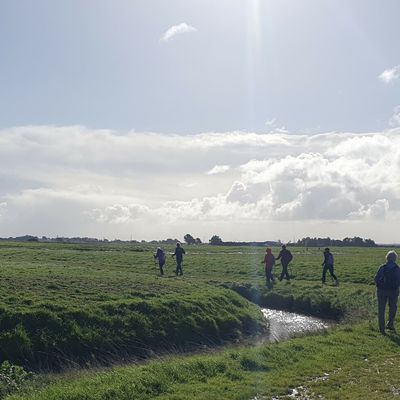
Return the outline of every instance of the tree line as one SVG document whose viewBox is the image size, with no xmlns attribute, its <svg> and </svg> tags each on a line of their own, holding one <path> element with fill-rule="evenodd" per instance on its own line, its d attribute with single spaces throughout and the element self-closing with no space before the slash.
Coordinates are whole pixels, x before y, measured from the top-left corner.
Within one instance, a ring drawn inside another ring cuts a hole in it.
<svg viewBox="0 0 400 400">
<path fill-rule="evenodd" d="M 363 247 L 373 247 L 377 246 L 374 240 L 370 239 L 364 239 L 360 237 L 356 236 L 352 238 L 347 237 L 341 240 L 337 239 L 332 239 L 328 237 L 326 238 L 315 238 L 307 237 L 300 239 L 295 243 L 291 243 L 291 245 L 305 247 L 324 247 L 335 246 L 342 247 L 346 246 Z"/>
</svg>

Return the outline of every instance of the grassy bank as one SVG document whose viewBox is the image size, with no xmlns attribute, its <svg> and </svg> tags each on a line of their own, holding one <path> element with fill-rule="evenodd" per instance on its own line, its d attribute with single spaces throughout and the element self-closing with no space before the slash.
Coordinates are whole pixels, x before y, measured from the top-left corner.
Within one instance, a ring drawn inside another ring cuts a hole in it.
<svg viewBox="0 0 400 400">
<path fill-rule="evenodd" d="M 362 323 L 357 325 L 344 327 L 323 335 L 299 338 L 277 344 L 262 345 L 251 349 L 232 349 L 219 352 L 217 354 L 186 357 L 171 357 L 143 365 L 119 368 L 103 372 L 82 374 L 79 378 L 69 376 L 57 380 L 42 390 L 30 392 L 24 396 L 14 396 L 13 400 L 31 399 L 36 400 L 129 399 L 145 400 L 157 398 L 161 400 L 196 399 L 239 399 L 269 399 L 273 396 L 283 396 L 295 388 L 314 394 L 312 398 L 322 395 L 329 399 L 390 399 L 399 387 L 400 360 L 398 353 L 400 340 L 398 336 L 381 337 L 369 323 Z M 363 384 L 356 384 L 361 380 Z"/>
<path fill-rule="evenodd" d="M 188 348 L 202 344 L 218 344 L 225 340 L 237 339 L 244 335 L 259 334 L 266 330 L 266 324 L 258 308 L 230 290 L 214 288 L 207 290 L 194 290 L 191 294 L 154 296 L 125 300 L 103 302 L 98 304 L 69 306 L 44 303 L 16 310 L 9 308 L 0 308 L 0 359 L 32 368 L 50 369 L 83 365 L 95 365 L 132 357 L 143 357 L 175 347 Z"/>
<path fill-rule="evenodd" d="M 364 318 L 371 318 L 375 310 L 375 289 L 370 285 L 355 285 L 346 283 L 342 283 L 340 287 L 323 285 L 304 281 L 295 281 L 291 282 L 287 282 L 277 285 L 272 289 L 264 285 L 250 284 L 240 284 L 234 283 L 227 286 L 233 290 L 252 302 L 261 306 L 312 315 L 324 318 L 340 320 L 346 317 L 348 321 L 354 320 L 355 321 Z"/>
</svg>

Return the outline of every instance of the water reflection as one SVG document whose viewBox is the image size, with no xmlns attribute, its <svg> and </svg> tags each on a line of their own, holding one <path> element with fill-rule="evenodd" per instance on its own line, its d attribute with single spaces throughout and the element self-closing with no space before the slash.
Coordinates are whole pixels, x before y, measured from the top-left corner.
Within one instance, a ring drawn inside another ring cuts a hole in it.
<svg viewBox="0 0 400 400">
<path fill-rule="evenodd" d="M 322 331 L 328 328 L 331 325 L 327 322 L 318 318 L 279 310 L 269 309 L 262 309 L 263 314 L 268 320 L 270 325 L 270 329 L 269 333 L 265 339 L 265 341 L 269 341 L 274 342 L 284 340 L 301 334 L 314 333 Z"/>
</svg>

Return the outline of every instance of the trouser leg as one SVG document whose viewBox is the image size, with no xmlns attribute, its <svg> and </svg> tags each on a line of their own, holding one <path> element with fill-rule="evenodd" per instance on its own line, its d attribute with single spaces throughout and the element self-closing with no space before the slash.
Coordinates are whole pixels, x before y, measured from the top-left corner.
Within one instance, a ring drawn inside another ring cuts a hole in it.
<svg viewBox="0 0 400 400">
<path fill-rule="evenodd" d="M 334 273 L 334 269 L 333 265 L 329 265 L 328 267 L 330 275 L 331 275 L 331 277 L 335 279 L 336 281 L 337 279 L 337 278 Z"/>
<path fill-rule="evenodd" d="M 272 274 L 272 270 L 268 269 L 266 269 L 266 278 L 267 282 L 273 281 L 274 279 Z"/>
<path fill-rule="evenodd" d="M 290 279 L 290 277 L 288 273 L 288 265 L 282 263 L 282 271 L 280 276 L 280 280 L 284 279 L 282 278 L 285 277 L 287 278 L 285 279 Z"/>
<path fill-rule="evenodd" d="M 385 292 L 379 290 L 377 291 L 378 309 L 378 318 L 379 328 L 380 332 L 384 332 L 385 326 L 385 312 L 387 297 Z"/>
<path fill-rule="evenodd" d="M 182 262 L 183 261 L 177 261 L 176 274 L 176 275 L 180 274 L 178 275 L 183 275 L 182 264 L 181 266 Z"/>
<path fill-rule="evenodd" d="M 326 273 L 328 269 L 329 268 L 325 265 L 323 266 L 322 279 L 322 283 L 325 283 L 326 279 Z"/>
<path fill-rule="evenodd" d="M 394 320 L 396 315 L 397 307 L 398 295 L 399 295 L 398 291 L 394 291 L 388 296 L 389 312 L 388 325 L 389 327 L 393 327 L 394 325 Z"/>
<path fill-rule="evenodd" d="M 165 264 L 161 263 L 159 264 L 160 274 L 160 275 L 164 275 L 164 273 L 163 269 L 164 265 Z"/>
</svg>

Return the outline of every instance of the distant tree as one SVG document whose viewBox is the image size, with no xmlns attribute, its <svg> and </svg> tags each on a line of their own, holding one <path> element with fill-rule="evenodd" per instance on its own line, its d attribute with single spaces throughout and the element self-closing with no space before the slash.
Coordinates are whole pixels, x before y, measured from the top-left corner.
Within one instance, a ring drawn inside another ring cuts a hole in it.
<svg viewBox="0 0 400 400">
<path fill-rule="evenodd" d="M 188 234 L 187 233 L 184 237 L 185 242 L 189 245 L 197 243 L 196 242 L 196 241 L 192 235 Z"/>
<path fill-rule="evenodd" d="M 201 244 L 202 244 L 202 242 L 200 238 L 196 238 L 195 240 L 195 244 L 198 244 L 196 245 Z"/>
<path fill-rule="evenodd" d="M 365 242 L 366 246 L 368 247 L 372 247 L 376 246 L 376 244 L 374 240 L 370 239 L 366 239 Z"/>
<path fill-rule="evenodd" d="M 217 235 L 213 235 L 209 241 L 209 244 L 212 245 L 219 245 L 223 243 L 222 239 Z"/>
</svg>

